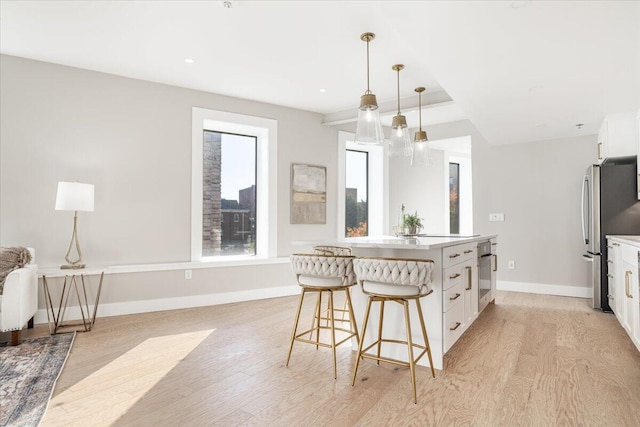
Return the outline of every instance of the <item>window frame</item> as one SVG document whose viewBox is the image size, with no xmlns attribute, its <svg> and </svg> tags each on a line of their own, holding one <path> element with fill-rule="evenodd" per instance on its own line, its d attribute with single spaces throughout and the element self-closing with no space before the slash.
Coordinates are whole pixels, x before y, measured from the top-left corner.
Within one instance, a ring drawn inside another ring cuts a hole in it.
<svg viewBox="0 0 640 427">
<path fill-rule="evenodd" d="M 277 214 L 269 213 L 269 206 L 277 206 L 277 120 L 196 107 L 192 107 L 192 181 L 191 204 L 191 262 L 223 262 L 232 260 L 273 258 L 277 256 Z M 246 135 L 256 137 L 256 255 L 220 256 L 202 256 L 202 224 L 203 204 L 202 200 L 203 182 L 203 136 L 205 130 Z"/>
</svg>

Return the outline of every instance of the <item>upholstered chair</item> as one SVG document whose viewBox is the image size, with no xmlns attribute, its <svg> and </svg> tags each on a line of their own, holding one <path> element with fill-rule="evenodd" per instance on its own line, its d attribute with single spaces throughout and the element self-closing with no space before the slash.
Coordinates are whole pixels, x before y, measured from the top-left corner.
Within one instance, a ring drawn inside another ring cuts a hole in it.
<svg viewBox="0 0 640 427">
<path fill-rule="evenodd" d="M 294 323 L 286 365 L 288 367 L 295 341 L 316 345 L 316 349 L 320 346 L 331 348 L 332 352 L 334 378 L 337 378 L 336 347 L 354 337 L 358 342 L 359 338 L 349 291 L 351 286 L 355 285 L 355 276 L 353 270 L 353 257 L 349 256 L 318 254 L 293 254 L 290 258 L 293 271 L 301 288 L 301 293 Z M 315 293 L 319 296 L 315 307 L 313 323 L 310 329 L 298 333 L 298 326 L 305 295 L 309 293 Z M 334 292 L 344 292 L 349 316 L 348 323 L 348 329 L 342 325 L 336 328 L 336 323 L 334 307 Z M 323 293 L 328 294 L 327 325 L 321 325 L 321 317 L 322 297 Z M 329 332 L 329 339 L 319 337 L 323 330 Z M 342 333 L 341 339 L 336 342 L 336 332 Z"/>
<path fill-rule="evenodd" d="M 354 270 L 362 290 L 369 297 L 362 326 L 362 332 L 353 373 L 352 386 L 354 386 L 361 357 L 376 360 L 378 364 L 382 361 L 410 368 L 414 404 L 417 402 L 415 371 L 415 365 L 426 352 L 428 357 L 432 375 L 435 377 L 431 353 L 426 328 L 419 299 L 432 293 L 431 284 L 434 262 L 430 260 L 364 257 L 354 259 Z M 382 335 L 385 302 L 390 301 L 403 305 L 407 341 L 384 339 Z M 377 340 L 365 347 L 364 341 L 371 308 L 373 302 L 380 302 L 380 310 Z M 390 343 L 406 345 L 408 353 L 408 362 L 381 356 L 381 347 L 383 343 Z M 414 343 L 412 339 L 409 311 L 409 301 L 415 301 L 416 306 L 423 337 L 423 344 Z M 421 350 L 418 356 L 414 355 L 414 349 Z M 375 352 L 368 352 L 375 347 Z"/>
<path fill-rule="evenodd" d="M 27 248 L 31 254 L 31 262 L 22 268 L 15 269 L 8 274 L 5 281 L 3 291 L 0 297 L 0 332 L 11 332 L 11 345 L 19 345 L 21 337 L 21 331 L 25 325 L 35 314 L 37 310 L 37 266 L 34 261 L 35 254 L 33 248 Z"/>
</svg>

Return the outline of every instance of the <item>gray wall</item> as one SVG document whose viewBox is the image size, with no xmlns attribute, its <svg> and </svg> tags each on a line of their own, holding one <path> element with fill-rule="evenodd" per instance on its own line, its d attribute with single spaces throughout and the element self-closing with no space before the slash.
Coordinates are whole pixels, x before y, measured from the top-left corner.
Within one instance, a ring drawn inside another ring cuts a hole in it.
<svg viewBox="0 0 640 427">
<path fill-rule="evenodd" d="M 499 262 L 498 281 L 587 287 L 587 272 L 582 257 L 580 212 L 581 179 L 588 165 L 596 160 L 596 135 L 585 135 L 584 137 L 491 147 L 468 120 L 429 127 L 428 131 L 431 139 L 439 139 L 470 134 L 472 138 L 474 233 L 499 235 Z M 489 213 L 505 213 L 505 222 L 488 222 Z M 507 270 L 507 260 L 515 260 L 516 270 Z"/>
<path fill-rule="evenodd" d="M 269 118 L 278 120 L 278 204 L 274 207 L 278 216 L 278 256 L 287 256 L 295 249 L 290 241 L 321 239 L 335 235 L 336 205 L 337 129 L 321 125 L 322 116 L 314 113 L 47 63 L 0 55 L 0 245 L 30 245 L 35 248 L 39 267 L 57 266 L 63 263 L 72 228 L 72 212 L 54 211 L 57 181 L 93 182 L 96 189 L 95 212 L 79 212 L 79 236 L 86 264 L 98 265 L 183 262 L 190 260 L 191 152 L 191 110 L 194 106 Z M 106 303 L 136 299 L 166 298 L 182 295 L 289 285 L 295 281 L 287 264 L 241 268 L 256 280 L 235 280 L 232 287 L 226 278 L 236 276 L 240 268 L 218 268 L 207 274 L 194 271 L 194 278 L 187 282 L 176 272 L 124 274 L 112 279 L 102 301 Z M 289 225 L 289 198 L 290 166 L 292 162 L 327 165 L 328 184 L 326 225 Z"/>
</svg>

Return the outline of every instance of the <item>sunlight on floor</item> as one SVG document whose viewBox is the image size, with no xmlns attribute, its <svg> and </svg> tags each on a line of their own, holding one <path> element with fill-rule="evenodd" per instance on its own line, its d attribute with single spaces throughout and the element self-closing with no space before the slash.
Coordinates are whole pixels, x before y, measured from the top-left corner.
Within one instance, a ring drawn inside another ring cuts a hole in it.
<svg viewBox="0 0 640 427">
<path fill-rule="evenodd" d="M 208 337 L 215 329 L 149 338 L 138 345 L 51 399 L 45 420 L 47 425 L 70 425 L 67 413 L 83 408 L 91 407 L 93 414 L 90 420 L 73 420 L 73 424 L 84 425 L 98 424 L 116 419 L 131 408 L 190 353 Z"/>
</svg>

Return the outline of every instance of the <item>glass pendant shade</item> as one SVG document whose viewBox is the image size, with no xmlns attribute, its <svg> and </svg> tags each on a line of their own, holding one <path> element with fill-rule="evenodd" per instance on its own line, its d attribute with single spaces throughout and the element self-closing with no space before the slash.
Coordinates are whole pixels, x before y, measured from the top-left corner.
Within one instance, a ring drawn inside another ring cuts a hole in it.
<svg viewBox="0 0 640 427">
<path fill-rule="evenodd" d="M 359 109 L 356 129 L 355 140 L 356 143 L 365 144 L 381 144 L 384 140 L 384 134 L 377 105 L 375 105 L 375 109 L 372 105 L 366 105 Z"/>
<path fill-rule="evenodd" d="M 412 155 L 412 145 L 410 137 L 409 130 L 407 126 L 405 117 L 401 115 L 398 115 L 393 118 L 389 150 L 389 156 L 394 157 L 407 157 Z"/>
<path fill-rule="evenodd" d="M 413 150 L 411 162 L 411 166 L 417 166 L 415 167 L 425 166 L 429 166 L 431 161 L 429 143 L 426 139 L 422 141 L 417 141 L 413 143 Z"/>
</svg>

